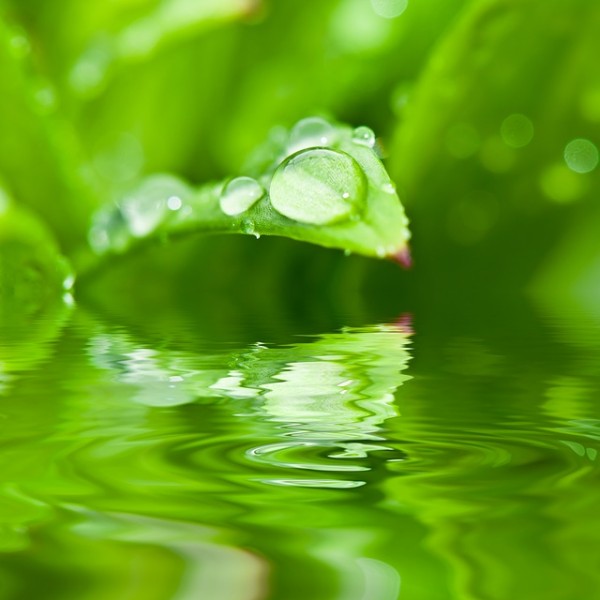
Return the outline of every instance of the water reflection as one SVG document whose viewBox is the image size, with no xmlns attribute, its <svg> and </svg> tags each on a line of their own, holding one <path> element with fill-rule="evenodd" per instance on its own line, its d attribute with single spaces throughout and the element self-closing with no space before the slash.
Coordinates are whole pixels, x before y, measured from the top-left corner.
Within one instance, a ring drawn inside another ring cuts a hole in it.
<svg viewBox="0 0 600 600">
<path fill-rule="evenodd" d="M 246 349 L 218 355 L 202 354 L 170 349 L 154 349 L 138 345 L 124 332 L 102 332 L 92 338 L 87 350 L 94 365 L 111 372 L 115 380 L 133 386 L 131 396 L 134 401 L 147 406 L 162 407 L 175 406 L 216 397 L 227 398 L 232 416 L 252 419 L 259 423 L 273 423 L 277 441 L 250 448 L 245 455 L 251 460 L 295 470 L 342 472 L 370 470 L 368 466 L 350 461 L 367 458 L 370 452 L 393 451 L 382 443 L 386 438 L 380 433 L 386 420 L 398 415 L 393 394 L 408 377 L 402 373 L 407 367 L 410 330 L 406 323 L 359 328 L 349 328 L 283 347 L 272 347 L 258 342 Z M 364 485 L 365 481 L 349 479 L 277 477 L 261 481 L 282 485 L 350 488 Z M 396 452 L 389 459 L 399 459 Z"/>
<path fill-rule="evenodd" d="M 351 328 L 309 337 L 290 337 L 288 344 L 209 343 L 171 329 L 155 338 L 96 320 L 76 307 L 69 322 L 37 337 L 42 353 L 5 354 L 13 379 L 0 395 L 3 434 L 0 455 L 0 578 L 7 583 L 0 598 L 39 597 L 39 581 L 57 582 L 46 598 L 70 599 L 130 597 L 157 600 L 208 597 L 212 600 L 240 599 L 408 600 L 497 600 L 524 595 L 535 600 L 587 598 L 600 585 L 593 552 L 596 543 L 600 433 L 594 401 L 600 382 L 592 372 L 589 346 L 574 353 L 526 330 L 479 337 L 472 332 L 416 334 L 415 361 L 410 362 L 413 341 L 406 323 Z"/>
</svg>

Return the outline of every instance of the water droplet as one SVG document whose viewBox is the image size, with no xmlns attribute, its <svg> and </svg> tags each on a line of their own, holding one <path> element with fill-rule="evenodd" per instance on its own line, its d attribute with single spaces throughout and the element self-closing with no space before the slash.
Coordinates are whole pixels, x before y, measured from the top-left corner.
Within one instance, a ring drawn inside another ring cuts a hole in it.
<svg viewBox="0 0 600 600">
<path fill-rule="evenodd" d="M 181 208 L 183 204 L 181 199 L 177 196 L 172 196 L 167 199 L 167 206 L 169 210 L 173 211 L 177 211 Z"/>
<path fill-rule="evenodd" d="M 564 158 L 567 165 L 571 170 L 577 173 L 583 174 L 591 172 L 597 167 L 599 160 L 599 153 L 597 148 L 591 141 L 581 138 L 577 138 L 568 143 L 564 152 Z"/>
<path fill-rule="evenodd" d="M 96 253 L 101 254 L 110 250 L 117 251 L 121 251 L 126 248 L 129 240 L 129 234 L 126 222 L 122 212 L 118 206 L 109 206 L 102 209 L 94 216 L 93 223 L 88 236 L 90 245 Z"/>
<path fill-rule="evenodd" d="M 186 185 L 175 177 L 164 175 L 157 175 L 148 178 L 132 193 L 127 196 L 121 204 L 121 209 L 126 220 L 131 234 L 136 237 L 144 237 L 156 230 L 171 209 L 168 205 L 168 201 L 173 198 L 181 199 L 191 195 Z"/>
<path fill-rule="evenodd" d="M 255 179 L 248 177 L 238 177 L 228 182 L 223 190 L 219 201 L 221 210 L 226 214 L 230 216 L 234 216 L 245 212 L 264 196 L 265 192 L 264 188 Z"/>
<path fill-rule="evenodd" d="M 376 248 L 376 253 L 379 258 L 384 258 L 386 255 L 386 251 L 385 247 L 381 246 L 380 246 Z"/>
<path fill-rule="evenodd" d="M 244 220 L 241 226 L 242 231 L 246 234 L 254 234 L 255 232 L 255 225 L 254 221 L 247 219 L 245 220 Z"/>
<path fill-rule="evenodd" d="M 352 254 L 351 250 L 347 249 L 344 250 L 344 255 L 346 256 L 350 256 Z"/>
<path fill-rule="evenodd" d="M 365 176 L 361 168 L 352 157 L 345 153 L 323 148 L 316 148 L 303 151 L 289 157 L 278 167 L 271 182 L 270 195 L 273 206 L 279 213 L 291 219 L 304 223 L 318 225 L 330 224 L 345 220 L 361 210 L 365 202 L 366 188 Z"/>
<path fill-rule="evenodd" d="M 353 142 L 367 147 L 372 148 L 375 146 L 376 138 L 375 134 L 370 128 L 365 126 L 362 126 L 355 129 L 353 133 L 352 138 Z"/>
<path fill-rule="evenodd" d="M 382 191 L 389 194 L 394 194 L 396 193 L 396 189 L 393 183 L 391 182 L 387 182 L 389 183 L 385 183 L 382 187 Z"/>
<path fill-rule="evenodd" d="M 288 149 L 288 153 L 292 154 L 301 150 L 309 148 L 326 146 L 332 143 L 334 137 L 335 131 L 332 125 L 322 118 L 316 117 L 309 117 L 298 122 L 293 128 L 290 134 Z"/>
<path fill-rule="evenodd" d="M 387 19 L 392 19 L 400 16 L 406 9 L 408 4 L 408 0 L 371 0 L 371 4 L 376 14 Z"/>
<path fill-rule="evenodd" d="M 524 115 L 520 114 L 512 114 L 503 120 L 500 130 L 501 136 L 505 144 L 513 148 L 520 148 L 529 144 L 533 138 L 534 132 L 534 128 L 531 120 Z"/>
<path fill-rule="evenodd" d="M 69 291 L 72 289 L 75 282 L 75 278 L 73 274 L 68 274 L 63 281 L 63 288 L 65 291 Z"/>
</svg>

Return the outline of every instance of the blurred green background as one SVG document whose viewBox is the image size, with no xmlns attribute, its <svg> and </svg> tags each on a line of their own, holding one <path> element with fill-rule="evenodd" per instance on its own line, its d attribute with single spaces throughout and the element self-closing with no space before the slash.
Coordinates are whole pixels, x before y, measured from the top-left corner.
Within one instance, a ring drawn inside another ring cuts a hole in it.
<svg viewBox="0 0 600 600">
<path fill-rule="evenodd" d="M 549 307 L 572 305 L 596 315 L 600 297 L 600 221 L 598 161 L 600 138 L 600 5 L 593 0 L 479 0 L 471 2 L 431 0 L 325 0 L 317 2 L 240 0 L 124 0 L 103 2 L 4 0 L 0 28 L 0 174 L 5 195 L 44 221 L 65 255 L 82 265 L 90 215 L 145 174 L 170 171 L 196 184 L 240 173 L 247 156 L 278 126 L 288 126 L 308 115 L 323 114 L 354 125 L 368 124 L 377 132 L 381 151 L 411 218 L 416 269 L 408 278 L 390 277 L 388 266 L 365 266 L 361 259 L 330 258 L 327 254 L 268 239 L 261 249 L 245 240 L 228 240 L 220 255 L 218 240 L 208 242 L 214 260 L 232 268 L 213 277 L 237 282 L 251 262 L 254 276 L 267 279 L 294 262 L 331 262 L 329 270 L 355 281 L 368 275 L 395 281 L 403 293 L 425 296 L 437 288 L 452 296 L 454 289 L 469 287 L 476 296 L 529 289 Z M 183 264 L 205 262 L 207 243 L 201 241 L 154 254 L 149 263 L 189 288 Z M 144 271 L 142 257 L 128 273 Z"/>
</svg>

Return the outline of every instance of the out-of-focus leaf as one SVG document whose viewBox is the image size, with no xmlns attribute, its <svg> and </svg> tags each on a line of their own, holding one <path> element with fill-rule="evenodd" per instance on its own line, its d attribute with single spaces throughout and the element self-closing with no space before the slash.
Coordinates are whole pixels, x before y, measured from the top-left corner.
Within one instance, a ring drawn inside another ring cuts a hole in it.
<svg viewBox="0 0 600 600">
<path fill-rule="evenodd" d="M 174 41 L 180 41 L 203 32 L 211 27 L 248 13 L 255 8 L 256 0 L 204 0 L 200 2 L 193 0 L 162 0 L 156 5 L 150 5 L 146 13 L 125 24 L 112 34 L 107 32 L 93 40 L 73 67 L 70 76 L 70 83 L 76 91 L 84 94 L 91 93 L 104 85 L 109 72 L 128 63 L 146 60 L 155 54 L 158 50 Z"/>
<path fill-rule="evenodd" d="M 56 244 L 46 229 L 37 218 L 23 209 L 13 207 L 6 196 L 0 189 L 0 390 L 13 379 L 14 374 L 31 368 L 46 357 L 51 351 L 47 344 L 59 333 L 68 311 L 63 297 L 73 280 L 68 263 L 60 254 Z"/>
<path fill-rule="evenodd" d="M 10 318 L 10 313 L 15 309 L 19 314 L 35 312 L 47 302 L 57 295 L 62 296 L 64 290 L 72 285 L 70 269 L 66 260 L 60 253 L 51 235 L 35 216 L 24 209 L 12 206 L 4 194 L 0 199 L 0 303 L 2 318 Z"/>
<path fill-rule="evenodd" d="M 0 172 L 22 204 L 34 209 L 51 228 L 63 247 L 71 251 L 84 241 L 89 216 L 96 206 L 91 188 L 87 181 L 80 150 L 72 128 L 60 113 L 60 99 L 51 83 L 40 75 L 31 58 L 31 42 L 23 31 L 7 25 L 0 15 L 0 123 Z"/>
<path fill-rule="evenodd" d="M 372 131 L 363 127 L 353 130 L 347 126 L 333 125 L 320 118 L 310 118 L 299 122 L 290 133 L 280 130 L 251 163 L 245 176 L 203 187 L 197 192 L 171 176 L 154 176 L 146 180 L 116 206 L 105 209 L 97 217 L 90 233 L 91 245 L 100 253 L 124 252 L 144 241 L 175 235 L 206 233 L 242 233 L 256 236 L 277 235 L 375 257 L 390 257 L 408 261 L 406 244 L 409 237 L 406 217 L 393 185 L 374 150 L 375 137 Z"/>
<path fill-rule="evenodd" d="M 551 200 L 555 200 L 544 186 L 545 169 L 563 161 L 564 148 L 572 138 L 589 137 L 598 144 L 600 115 L 589 106 L 600 84 L 600 71 L 595 57 L 600 50 L 597 31 L 600 20 L 600 9 L 596 3 L 581 0 L 565 3 L 559 0 L 487 0 L 472 3 L 433 54 L 414 92 L 398 129 L 390 166 L 391 172 L 416 196 L 423 197 L 422 188 L 454 186 L 456 181 L 471 181 L 475 178 L 527 186 L 530 198 L 524 200 L 535 206 L 544 192 Z M 433 195 L 428 199 L 439 204 L 447 200 Z"/>
<path fill-rule="evenodd" d="M 488 284 L 476 288 L 494 289 L 493 294 L 527 284 L 562 234 L 566 222 L 576 217 L 578 204 L 591 206 L 600 188 L 592 160 L 585 165 L 575 164 L 569 148 L 583 144 L 592 149 L 600 147 L 600 116 L 595 99 L 600 88 L 600 66 L 595 57 L 600 53 L 600 6 L 595 2 L 577 0 L 567 3 L 560 0 L 487 0 L 472 2 L 434 52 L 412 94 L 398 129 L 390 154 L 390 172 L 412 205 L 415 240 L 415 253 L 425 272 L 435 272 L 435 285 L 456 286 L 457 264 L 465 277 L 480 277 L 482 272 L 495 273 Z"/>
</svg>

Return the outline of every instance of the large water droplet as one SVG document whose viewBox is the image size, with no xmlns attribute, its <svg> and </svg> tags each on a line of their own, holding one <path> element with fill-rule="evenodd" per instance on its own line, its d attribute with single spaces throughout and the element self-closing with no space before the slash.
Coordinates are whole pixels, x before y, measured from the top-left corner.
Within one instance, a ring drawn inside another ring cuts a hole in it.
<svg viewBox="0 0 600 600">
<path fill-rule="evenodd" d="M 332 143 L 334 137 L 335 131 L 334 127 L 324 119 L 317 117 L 309 117 L 298 122 L 293 128 L 291 132 L 288 147 L 288 153 L 292 154 L 301 150 L 309 148 L 326 146 Z"/>
<path fill-rule="evenodd" d="M 370 128 L 365 126 L 362 126 L 355 129 L 353 133 L 352 138 L 353 142 L 367 147 L 372 148 L 375 146 L 376 138 L 375 134 Z"/>
<path fill-rule="evenodd" d="M 567 144 L 564 153 L 564 158 L 567 165 L 574 172 L 583 174 L 593 171 L 597 166 L 599 162 L 599 153 L 597 147 L 591 141 L 581 138 L 573 140 Z"/>
<path fill-rule="evenodd" d="M 221 210 L 226 214 L 230 216 L 234 216 L 245 212 L 264 196 L 265 190 L 259 182 L 252 178 L 248 177 L 238 177 L 227 183 L 223 190 L 219 201 Z"/>
<path fill-rule="evenodd" d="M 366 183 L 363 171 L 353 158 L 345 153 L 323 148 L 316 148 L 300 152 L 290 157 L 280 165 L 273 177 L 270 189 L 271 202 L 279 213 L 291 219 L 304 223 L 318 225 L 330 224 L 347 219 L 361 210 L 365 203 Z"/>
<path fill-rule="evenodd" d="M 126 220 L 131 234 L 136 237 L 143 237 L 153 232 L 173 209 L 175 197 L 183 204 L 183 200 L 189 196 L 190 192 L 186 185 L 176 178 L 166 175 L 157 175 L 148 178 L 133 192 L 127 196 L 121 204 L 121 209 Z"/>
</svg>

